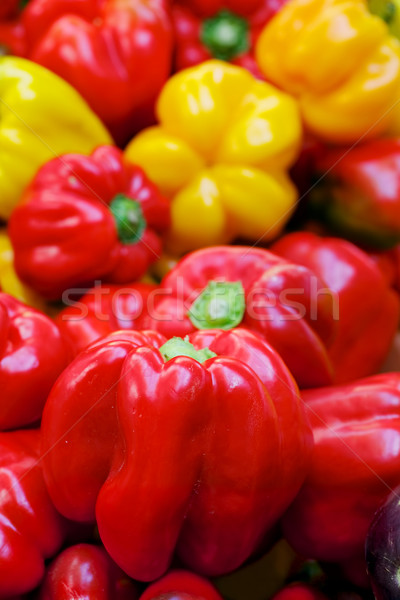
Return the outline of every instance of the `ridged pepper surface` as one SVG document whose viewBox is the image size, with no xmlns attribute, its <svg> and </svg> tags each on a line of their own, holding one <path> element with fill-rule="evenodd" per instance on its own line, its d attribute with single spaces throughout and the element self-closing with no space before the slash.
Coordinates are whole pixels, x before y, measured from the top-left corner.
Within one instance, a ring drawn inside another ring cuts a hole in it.
<svg viewBox="0 0 400 600">
<path fill-rule="evenodd" d="M 158 125 L 141 131 L 129 144 L 125 154 L 128 160 L 141 166 L 150 178 L 171 201 L 172 225 L 167 241 L 171 252 L 181 253 L 201 247 L 228 242 L 238 237 L 256 241 L 261 238 L 265 241 L 278 235 L 291 215 L 297 198 L 297 192 L 286 171 L 299 153 L 302 133 L 299 113 L 296 101 L 269 84 L 255 79 L 246 69 L 216 60 L 212 60 L 174 75 L 163 88 L 157 102 Z"/>
<path fill-rule="evenodd" d="M 189 340 L 176 339 L 168 341 L 159 333 L 127 331 L 114 333 L 96 342 L 75 359 L 55 384 L 44 409 L 42 427 L 44 473 L 50 495 L 61 513 L 77 521 L 96 521 L 104 546 L 116 563 L 135 579 L 149 581 L 156 579 L 167 571 L 175 552 L 192 569 L 207 576 L 233 571 L 263 545 L 271 529 L 296 495 L 306 474 L 312 443 L 312 438 L 295 382 L 277 353 L 261 339 L 245 330 L 232 332 L 208 331 L 195 333 Z"/>
</svg>

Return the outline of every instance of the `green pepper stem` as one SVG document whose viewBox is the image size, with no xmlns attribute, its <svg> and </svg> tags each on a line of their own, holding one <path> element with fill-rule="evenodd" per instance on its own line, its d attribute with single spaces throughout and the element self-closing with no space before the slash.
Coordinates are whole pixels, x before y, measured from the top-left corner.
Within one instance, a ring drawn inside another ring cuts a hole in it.
<svg viewBox="0 0 400 600">
<path fill-rule="evenodd" d="M 169 340 L 160 348 L 160 352 L 166 362 L 178 356 L 184 356 L 192 358 L 202 363 L 211 358 L 218 356 L 208 348 L 196 350 L 192 343 L 191 344 L 187 338 L 183 339 L 178 337 L 174 337 Z"/>
<path fill-rule="evenodd" d="M 248 28 L 248 24 L 246 20 L 227 10 L 221 10 L 218 14 L 204 21 L 202 27 L 200 36 L 202 42 L 210 52 L 212 56 L 218 59 L 229 61 L 237 56 L 246 52 L 250 46 Z"/>
<path fill-rule="evenodd" d="M 203 291 L 192 304 L 188 313 L 189 318 L 193 325 L 198 329 L 211 329 L 215 328 L 227 330 L 239 325 L 243 318 L 245 310 L 245 299 L 244 290 L 241 282 L 230 282 L 210 281 Z"/>
<path fill-rule="evenodd" d="M 386 0 L 368 0 L 369 10 L 374 14 L 378 16 L 389 25 L 393 22 L 396 16 L 397 8 L 395 2 Z"/>
<path fill-rule="evenodd" d="M 119 240 L 124 244 L 133 244 L 139 242 L 146 227 L 146 223 L 141 206 L 139 202 L 122 194 L 119 194 L 114 197 L 110 204 L 110 209 L 113 215 L 116 225 Z"/>
</svg>

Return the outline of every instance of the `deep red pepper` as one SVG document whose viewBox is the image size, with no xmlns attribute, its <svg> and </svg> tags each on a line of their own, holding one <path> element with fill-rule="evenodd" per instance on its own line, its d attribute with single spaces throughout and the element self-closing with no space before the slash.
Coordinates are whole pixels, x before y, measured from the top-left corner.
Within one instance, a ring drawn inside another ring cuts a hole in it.
<svg viewBox="0 0 400 600">
<path fill-rule="evenodd" d="M 140 597 L 140 600 L 223 600 L 221 596 L 209 581 L 191 572 L 182 570 L 175 570 L 170 572 L 149 586 Z"/>
<path fill-rule="evenodd" d="M 389 250 L 369 252 L 370 256 L 378 266 L 390 285 L 400 294 L 400 243 L 393 248 Z"/>
<path fill-rule="evenodd" d="M 2 0 L 0 7 L 0 20 L 4 20 L 9 19 L 17 15 L 20 3 L 20 0 Z"/>
<path fill-rule="evenodd" d="M 127 142 L 136 130 L 152 120 L 154 102 L 170 71 L 172 50 L 172 32 L 165 0 L 30 0 L 20 17 L 20 23 L 25 32 L 25 49 L 21 49 L 24 56 L 52 70 L 75 87 L 110 129 L 116 139 L 122 143 Z M 0 43 L 4 42 L 0 34 Z"/>
<path fill-rule="evenodd" d="M 0 559 L 0 597 L 5 598 L 31 591 L 39 584 L 45 569 L 44 560 L 54 555 L 61 546 L 65 533 L 63 520 L 53 507 L 44 483 L 39 457 L 40 435 L 38 430 L 13 431 L 0 434 L 0 542 L 1 546 Z"/>
<path fill-rule="evenodd" d="M 79 544 L 67 548 L 54 559 L 48 568 L 40 589 L 39 600 L 70 600 L 74 598 L 81 598 L 87 600 L 137 600 L 139 596 L 137 587 L 111 559 L 103 548 L 89 544 Z"/>
<path fill-rule="evenodd" d="M 0 54 L 9 54 L 24 55 L 26 50 L 25 30 L 18 15 L 25 4 L 24 0 L 2 0 L 0 4 Z"/>
<path fill-rule="evenodd" d="M 148 312 L 151 307 L 151 297 L 157 290 L 157 285 L 142 283 L 136 283 L 123 286 L 115 285 L 108 285 L 94 287 L 76 302 L 72 302 L 56 316 L 55 321 L 64 338 L 68 342 L 74 356 L 98 339 L 120 329 L 128 329 L 141 330 L 148 317 Z"/>
<path fill-rule="evenodd" d="M 328 349 L 328 355 L 334 367 L 336 383 L 348 382 L 377 372 L 389 351 L 396 332 L 399 320 L 399 299 L 373 260 L 364 252 L 349 242 L 338 238 L 322 238 L 314 234 L 305 232 L 297 232 L 285 236 L 272 246 L 271 250 L 288 260 L 306 267 L 316 273 L 336 295 L 339 313 L 338 326 L 335 339 Z"/>
<path fill-rule="evenodd" d="M 374 513 L 388 494 L 400 481 L 400 373 L 390 373 L 371 377 L 341 386 L 335 386 L 302 392 L 313 431 L 315 444 L 312 456 L 310 469 L 303 487 L 283 519 L 283 533 L 294 549 L 302 555 L 324 561 L 351 564 L 361 563 L 364 558 L 364 543 L 369 525 Z"/>
<path fill-rule="evenodd" d="M 89 521 L 96 517 L 101 539 L 110 555 L 130 576 L 140 580 L 154 580 L 166 571 L 176 550 L 181 559 L 195 571 L 211 575 L 232 571 L 261 547 L 269 531 L 297 493 L 307 469 L 312 440 L 294 381 L 276 352 L 258 337 L 245 330 L 230 332 L 198 332 L 191 338 L 194 346 L 182 340 L 169 341 L 155 332 L 117 332 L 95 343 L 77 357 L 57 381 L 48 399 L 42 419 L 43 459 L 46 481 L 55 505 L 64 515 L 76 520 Z"/>
<path fill-rule="evenodd" d="M 315 165 L 316 170 L 323 176 L 311 192 L 311 206 L 316 215 L 335 233 L 356 242 L 367 244 L 373 248 L 389 248 L 400 242 L 400 139 L 382 139 L 358 145 L 351 149 L 334 149 L 321 154 Z"/>
<path fill-rule="evenodd" d="M 68 349 L 57 327 L 50 318 L 38 311 L 24 304 L 10 295 L 0 292 L 0 386 L 1 392 L 0 415 L 0 430 L 19 428 L 39 420 L 48 394 L 53 384 L 61 372 L 67 365 L 70 359 Z"/>
<path fill-rule="evenodd" d="M 72 154 L 51 160 L 40 169 L 23 196 L 22 202 L 15 209 L 9 223 L 9 232 L 15 255 L 15 267 L 20 277 L 40 293 L 50 298 L 60 297 L 65 290 L 89 284 L 96 280 L 119 283 L 131 282 L 144 274 L 150 264 L 161 255 L 161 243 L 160 234 L 169 226 L 169 202 L 147 178 L 140 168 L 125 162 L 121 151 L 111 146 L 103 146 L 96 149 L 90 157 Z"/>
<path fill-rule="evenodd" d="M 175 66 L 178 70 L 192 66 L 213 58 L 226 60 L 246 68 L 257 77 L 262 77 L 254 57 L 254 48 L 258 37 L 265 25 L 284 4 L 287 0 L 232 0 L 173 0 L 171 10 L 176 42 L 175 57 Z"/>
<path fill-rule="evenodd" d="M 316 589 L 307 584 L 303 583 L 294 583 L 284 588 L 277 593 L 273 598 L 273 600 L 327 600 L 326 596 L 325 596 L 320 592 Z"/>
</svg>

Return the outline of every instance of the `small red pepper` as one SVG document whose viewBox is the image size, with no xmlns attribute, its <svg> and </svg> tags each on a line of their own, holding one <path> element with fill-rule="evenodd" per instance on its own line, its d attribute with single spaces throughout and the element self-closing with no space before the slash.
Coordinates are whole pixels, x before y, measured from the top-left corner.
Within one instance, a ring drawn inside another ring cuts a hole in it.
<svg viewBox="0 0 400 600">
<path fill-rule="evenodd" d="M 374 514 L 391 489 L 400 483 L 400 373 L 389 373 L 374 376 L 345 385 L 329 387 L 301 392 L 313 430 L 315 446 L 312 454 L 311 465 L 303 487 L 283 519 L 283 533 L 294 549 L 303 556 L 323 561 L 355 564 L 364 560 L 364 544 L 369 525 Z"/>
<path fill-rule="evenodd" d="M 0 558 L 0 597 L 5 598 L 31 591 L 39 584 L 45 570 L 44 560 L 53 556 L 59 549 L 65 536 L 65 527 L 64 522 L 55 509 L 47 493 L 39 460 L 40 435 L 38 430 L 22 430 L 12 432 L 0 433 L 0 543 L 1 547 Z"/>
<path fill-rule="evenodd" d="M 175 57 L 175 65 L 178 70 L 199 64 L 213 58 L 225 60 L 246 68 L 257 77 L 263 78 L 254 57 L 254 50 L 255 44 L 264 26 L 287 1 L 287 0 L 231 0 L 174 0 L 171 9 L 176 42 Z"/>
<path fill-rule="evenodd" d="M 40 293 L 49 298 L 58 298 L 68 289 L 89 284 L 97 279 L 109 282 L 121 283 L 130 282 L 142 276 L 150 264 L 162 255 L 160 234 L 169 226 L 169 203 L 148 179 L 139 167 L 126 163 L 120 150 L 111 146 L 103 146 L 96 149 L 90 157 L 72 154 L 51 160 L 40 169 L 23 196 L 22 203 L 15 208 L 9 223 L 9 232 L 14 251 L 16 270 L 20 277 Z"/>
<path fill-rule="evenodd" d="M 248 331 L 239 329 L 231 332 L 209 331 L 195 333 L 187 342 L 181 339 L 168 340 L 156 332 L 117 332 L 96 342 L 77 357 L 59 378 L 48 398 L 42 420 L 43 460 L 46 482 L 53 501 L 62 514 L 74 520 L 89 521 L 96 519 L 101 539 L 110 555 L 127 574 L 138 580 L 151 581 L 166 573 L 175 550 L 183 562 L 199 573 L 213 575 L 232 571 L 263 546 L 266 536 L 298 492 L 307 471 L 312 439 L 295 382 L 277 353 L 261 339 Z"/>
<path fill-rule="evenodd" d="M 155 99 L 170 73 L 172 53 L 172 32 L 166 0 L 30 0 L 21 13 L 18 23 L 24 30 L 24 45 L 10 49 L 18 50 L 25 57 L 46 67 L 70 83 L 85 99 L 110 130 L 116 140 L 122 144 L 128 141 L 136 130 L 152 122 Z M 0 43 L 11 41 L 9 32 L 3 40 L 0 28 Z"/>
<path fill-rule="evenodd" d="M 48 317 L 37 310 L 27 306 L 10 295 L 0 292 L 0 386 L 1 392 L 0 415 L 0 430 L 19 428 L 39 420 L 50 389 L 61 372 L 67 365 L 70 359 L 67 347 L 56 325 Z"/>
<path fill-rule="evenodd" d="M 335 374 L 334 383 L 348 382 L 377 372 L 388 354 L 396 332 L 399 320 L 399 299 L 375 262 L 364 252 L 351 243 L 339 238 L 322 238 L 309 232 L 297 232 L 285 236 L 272 246 L 271 250 L 288 260 L 308 268 L 319 276 L 336 297 L 338 310 L 338 325 L 335 338 L 328 348 L 329 359 L 333 365 Z"/>
<path fill-rule="evenodd" d="M 96 340 L 118 330 L 132 329 L 137 330 L 143 329 L 148 316 L 148 312 L 151 307 L 151 296 L 157 291 L 157 286 L 153 284 L 141 283 L 120 285 L 97 286 L 91 289 L 77 301 L 71 303 L 57 315 L 54 319 L 65 340 L 69 345 L 74 356 Z"/>
<path fill-rule="evenodd" d="M 400 139 L 382 139 L 358 145 L 350 149 L 335 149 L 321 154 L 315 165 L 316 170 L 323 175 L 317 186 L 313 187 L 310 198 L 311 210 L 335 233 L 356 242 L 375 248 L 389 248 L 400 242 Z"/>
<path fill-rule="evenodd" d="M 326 596 L 316 589 L 307 584 L 303 583 L 295 583 L 286 587 L 281 590 L 274 596 L 272 600 L 327 600 Z"/>
<path fill-rule="evenodd" d="M 189 571 L 181 570 L 175 570 L 168 573 L 148 587 L 140 597 L 140 600 L 223 600 L 222 596 L 218 593 L 214 586 L 207 580 Z"/>
<path fill-rule="evenodd" d="M 388 282 L 399 294 L 400 292 L 400 243 L 391 249 L 383 251 L 375 251 L 369 253 L 370 257 L 374 260 Z"/>
<path fill-rule="evenodd" d="M 76 598 L 88 600 L 137 600 L 139 596 L 136 586 L 126 575 L 111 559 L 103 548 L 94 545 L 81 543 L 67 548 L 54 559 L 48 568 L 40 589 L 39 600 L 70 600 Z"/>
</svg>

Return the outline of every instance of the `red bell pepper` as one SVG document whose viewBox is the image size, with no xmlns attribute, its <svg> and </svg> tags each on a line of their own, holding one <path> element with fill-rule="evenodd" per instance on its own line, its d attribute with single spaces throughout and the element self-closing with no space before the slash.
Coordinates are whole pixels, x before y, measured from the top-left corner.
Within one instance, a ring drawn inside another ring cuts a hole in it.
<svg viewBox="0 0 400 600">
<path fill-rule="evenodd" d="M 400 243 L 390 250 L 369 252 L 370 257 L 374 260 L 388 282 L 399 294 L 400 292 Z"/>
<path fill-rule="evenodd" d="M 132 329 L 137 330 L 144 329 L 143 325 L 147 318 L 149 306 L 151 306 L 151 296 L 157 289 L 157 285 L 142 283 L 138 283 L 122 286 L 115 285 L 97 286 L 93 288 L 77 301 L 70 304 L 56 316 L 55 321 L 65 340 L 69 343 L 71 351 L 74 356 L 96 340 L 118 330 Z"/>
<path fill-rule="evenodd" d="M 172 52 L 172 31 L 165 0 L 30 0 L 19 19 L 25 33 L 25 43 L 24 56 L 50 69 L 67 81 L 84 97 L 92 108 L 110 129 L 115 138 L 122 143 L 127 142 L 138 128 L 150 123 L 153 116 L 154 102 L 170 71 Z"/>
<path fill-rule="evenodd" d="M 322 238 L 312 233 L 296 232 L 284 237 L 272 246 L 271 250 L 288 260 L 307 267 L 319 276 L 336 296 L 338 305 L 339 315 L 336 337 L 328 348 L 328 354 L 335 371 L 335 383 L 348 382 L 377 372 L 389 351 L 396 332 L 399 320 L 399 298 L 389 285 L 388 280 L 370 257 L 364 252 L 349 242 L 338 238 Z"/>
<path fill-rule="evenodd" d="M 126 575 L 110 558 L 104 549 L 94 545 L 81 543 L 67 548 L 56 557 L 48 568 L 40 589 L 39 600 L 70 600 L 76 598 L 88 600 L 137 600 L 139 596 L 137 587 Z"/>
<path fill-rule="evenodd" d="M 170 572 L 149 586 L 140 597 L 140 600 L 223 600 L 222 596 L 218 593 L 214 586 L 207 580 L 191 572 L 182 570 L 175 570 Z"/>
<path fill-rule="evenodd" d="M 334 149 L 320 155 L 315 167 L 324 176 L 311 193 L 310 200 L 311 210 L 335 233 L 339 235 L 374 248 L 389 248 L 400 242 L 400 139 L 382 139 L 359 145 L 349 150 Z"/>
<path fill-rule="evenodd" d="M 0 415 L 0 430 L 19 428 L 39 420 L 48 394 L 57 377 L 67 365 L 70 358 L 67 347 L 57 327 L 48 317 L 37 310 L 27 306 L 10 295 L 0 292 L 0 386 L 1 392 Z"/>
<path fill-rule="evenodd" d="M 0 6 L 0 19 L 3 20 L 10 18 L 11 18 L 17 14 L 18 10 L 19 0 L 3 0 Z"/>
<path fill-rule="evenodd" d="M 157 332 L 117 332 L 96 342 L 77 357 L 58 379 L 48 399 L 42 419 L 43 459 L 46 482 L 53 501 L 62 514 L 74 520 L 88 521 L 96 519 L 101 539 L 113 560 L 130 576 L 139 580 L 150 581 L 166 573 L 175 550 L 183 562 L 196 571 L 208 575 L 222 574 L 235 569 L 260 548 L 271 529 L 295 496 L 306 474 L 312 439 L 294 380 L 275 351 L 256 335 L 241 329 L 232 332 L 208 331 L 194 333 L 190 342 L 178 339 L 168 341 Z"/>
<path fill-rule="evenodd" d="M 175 58 L 175 65 L 178 70 L 192 66 L 213 58 L 229 61 L 246 68 L 257 77 L 262 77 L 254 57 L 254 49 L 257 39 L 265 25 L 283 5 L 287 0 L 229 0 L 174 0 L 172 4 L 172 18 L 176 41 Z"/>
<path fill-rule="evenodd" d="M 187 255 L 165 276 L 157 293 L 157 298 L 146 327 L 158 330 L 168 337 L 185 335 L 197 329 L 214 328 L 230 329 L 240 324 L 258 332 L 279 352 L 300 386 L 305 387 L 329 384 L 333 379 L 333 370 L 325 348 L 331 343 L 337 324 L 335 320 L 335 301 L 325 283 L 308 269 L 291 263 L 264 249 L 238 246 L 220 246 L 200 250 Z"/>
<path fill-rule="evenodd" d="M 273 598 L 273 600 L 327 600 L 326 596 L 324 596 L 321 592 L 307 584 L 303 583 L 294 583 L 284 588 L 277 593 Z"/>
<path fill-rule="evenodd" d="M 304 391 L 302 395 L 313 430 L 315 444 L 312 456 L 310 469 L 303 487 L 283 519 L 283 533 L 294 549 L 302 555 L 329 562 L 350 563 L 364 560 L 364 543 L 370 522 L 375 512 L 391 489 L 400 483 L 400 372 L 374 376 L 345 385 Z"/>
<path fill-rule="evenodd" d="M 0 54 L 12 54 L 22 56 L 24 56 L 26 52 L 26 41 L 25 30 L 20 18 L 20 12 L 26 3 L 26 0 L 2 0 L 0 3 Z"/>
<path fill-rule="evenodd" d="M 15 208 L 9 223 L 9 232 L 15 255 L 15 267 L 21 279 L 45 296 L 51 298 L 60 297 L 65 290 L 90 283 L 97 279 L 118 283 L 130 282 L 142 276 L 150 264 L 161 255 L 161 243 L 160 234 L 169 226 L 169 203 L 148 179 L 139 167 L 125 163 L 121 151 L 112 146 L 103 146 L 96 149 L 90 157 L 74 154 L 51 160 L 40 169 L 23 196 L 22 203 Z"/>
<path fill-rule="evenodd" d="M 39 584 L 45 569 L 44 560 L 54 555 L 61 546 L 64 536 L 64 522 L 52 505 L 44 484 L 42 471 L 39 461 L 40 434 L 38 430 L 22 430 L 0 434 L 0 597 L 5 598 L 32 590 Z"/>
</svg>

